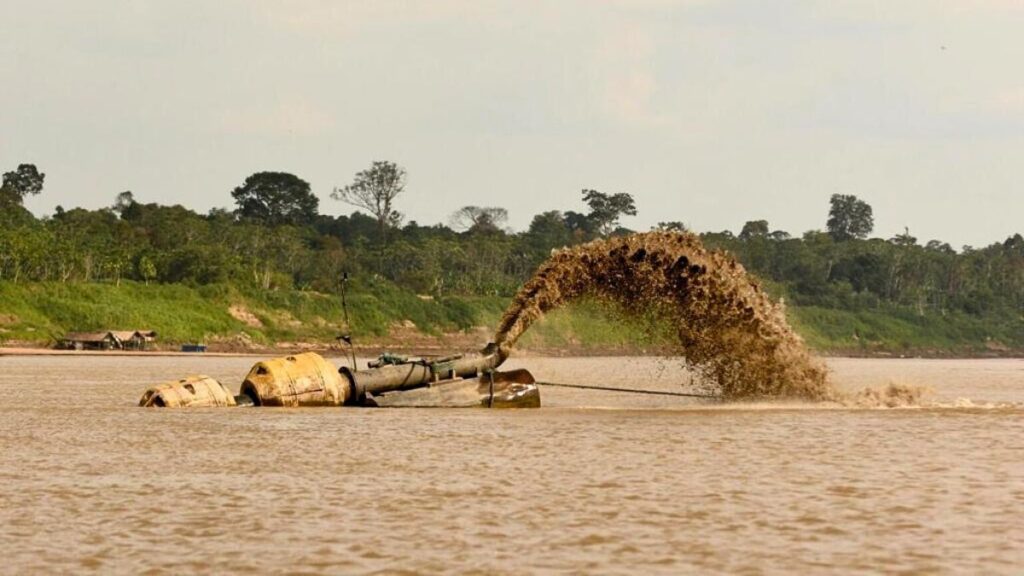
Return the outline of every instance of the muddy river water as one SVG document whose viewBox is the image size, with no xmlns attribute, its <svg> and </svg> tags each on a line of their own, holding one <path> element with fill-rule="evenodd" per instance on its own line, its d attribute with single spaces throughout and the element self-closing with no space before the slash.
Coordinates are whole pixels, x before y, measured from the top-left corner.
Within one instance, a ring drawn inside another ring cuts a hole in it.
<svg viewBox="0 0 1024 576">
<path fill-rule="evenodd" d="M 219 378 L 234 390 L 254 358 L 124 358 L 4 357 L 0 367 L 0 573 L 252 571 L 292 572 L 659 573 L 699 572 L 762 573 L 1022 573 L 1024 569 L 1024 360 L 829 360 L 835 382 L 849 389 L 895 381 L 932 387 L 930 408 L 856 409 L 794 403 L 714 404 L 693 400 L 543 387 L 544 408 L 534 411 L 318 409 L 142 409 L 134 406 L 148 384 L 199 372 Z M 507 366 L 528 367 L 539 380 L 677 390 L 689 377 L 672 361 L 644 358 L 513 359 Z"/>
</svg>

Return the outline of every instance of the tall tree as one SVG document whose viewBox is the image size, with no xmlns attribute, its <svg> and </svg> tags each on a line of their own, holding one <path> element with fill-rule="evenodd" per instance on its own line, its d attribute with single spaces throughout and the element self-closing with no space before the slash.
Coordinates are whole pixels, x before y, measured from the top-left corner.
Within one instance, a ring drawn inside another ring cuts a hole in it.
<svg viewBox="0 0 1024 576">
<path fill-rule="evenodd" d="M 292 225 L 311 224 L 317 216 L 319 200 L 311 191 L 308 183 L 295 175 L 283 172 L 258 172 L 248 177 L 241 186 L 234 189 L 231 193 L 238 207 L 235 212 L 239 217 L 271 225 L 288 224 Z"/>
<path fill-rule="evenodd" d="M 830 210 L 826 226 L 829 234 L 835 241 L 844 241 L 854 239 L 865 239 L 873 229 L 873 215 L 871 206 L 853 195 L 832 194 L 830 201 Z"/>
<path fill-rule="evenodd" d="M 508 213 L 506 209 L 498 207 L 465 206 L 452 214 L 450 221 L 452 227 L 458 230 L 463 230 L 473 233 L 499 232 L 502 225 L 508 220 Z"/>
<path fill-rule="evenodd" d="M 897 235 L 890 239 L 890 242 L 896 245 L 905 247 L 914 246 L 917 244 L 917 238 L 913 236 L 909 233 L 909 228 L 905 226 L 904 233 Z"/>
<path fill-rule="evenodd" d="M 626 193 L 606 194 L 590 189 L 583 189 L 582 193 L 584 202 L 590 207 L 590 213 L 586 216 L 593 224 L 599 234 L 606 236 L 616 229 L 619 218 L 623 215 L 636 215 L 637 211 L 633 197 Z"/>
<path fill-rule="evenodd" d="M 564 215 L 558 211 L 548 211 L 534 216 L 528 230 L 523 237 L 532 254 L 531 269 L 549 256 L 552 249 L 559 248 L 569 245 L 572 241 L 572 232 L 568 226 Z"/>
<path fill-rule="evenodd" d="M 749 221 L 745 223 L 738 237 L 740 240 L 749 240 L 755 238 L 766 238 L 769 234 L 769 223 L 765 220 L 756 220 L 754 221 Z"/>
<path fill-rule="evenodd" d="M 157 274 L 157 269 L 152 259 L 148 255 L 144 254 L 138 258 L 136 265 L 137 273 L 145 282 L 148 285 L 152 279 L 156 278 Z"/>
<path fill-rule="evenodd" d="M 335 188 L 331 195 L 335 199 L 368 211 L 377 219 L 379 238 L 382 244 L 386 244 L 388 228 L 398 226 L 403 216 L 393 208 L 395 200 L 404 190 L 407 176 L 405 169 L 392 162 L 386 161 L 374 161 L 370 168 L 357 173 L 352 183 L 342 188 Z"/>
<path fill-rule="evenodd" d="M 579 240 L 592 239 L 594 235 L 598 234 L 597 225 L 588 215 L 573 211 L 566 211 L 564 215 L 564 226 Z"/>
<path fill-rule="evenodd" d="M 136 204 L 132 191 L 125 191 L 120 193 L 116 196 L 115 201 L 111 208 L 114 212 L 123 217 L 126 211 Z"/>
<path fill-rule="evenodd" d="M 42 191 L 45 174 L 38 171 L 34 164 L 20 164 L 16 170 L 4 173 L 2 177 L 2 185 L 0 185 L 0 203 L 21 205 L 26 196 L 38 194 Z"/>
</svg>

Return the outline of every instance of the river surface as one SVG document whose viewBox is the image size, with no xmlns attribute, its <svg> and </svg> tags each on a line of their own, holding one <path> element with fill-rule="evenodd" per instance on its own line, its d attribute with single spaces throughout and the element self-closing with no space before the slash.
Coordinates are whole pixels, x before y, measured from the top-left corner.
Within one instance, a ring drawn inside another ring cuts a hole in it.
<svg viewBox="0 0 1024 576">
<path fill-rule="evenodd" d="M 1024 573 L 1024 360 L 831 360 L 835 381 L 848 390 L 894 382 L 932 387 L 930 408 L 856 409 L 795 403 L 717 404 L 694 400 L 544 387 L 539 411 L 411 409 L 142 409 L 134 406 L 147 385 L 193 373 L 209 373 L 235 390 L 254 358 L 129 358 L 3 357 L 0 368 L 0 573 L 82 572 L 123 573 L 239 572 L 578 573 L 1017 573 Z M 507 364 L 531 369 L 538 380 L 674 390 L 690 380 L 677 362 L 647 358 L 523 358 Z"/>
</svg>

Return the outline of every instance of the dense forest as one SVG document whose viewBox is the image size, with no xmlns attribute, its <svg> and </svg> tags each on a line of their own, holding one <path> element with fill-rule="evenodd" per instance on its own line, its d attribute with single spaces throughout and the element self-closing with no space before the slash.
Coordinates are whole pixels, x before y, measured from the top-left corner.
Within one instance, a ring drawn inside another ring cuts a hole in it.
<svg viewBox="0 0 1024 576">
<path fill-rule="evenodd" d="M 380 285 L 438 299 L 467 296 L 511 296 L 553 249 L 631 231 L 619 225 L 620 216 L 637 214 L 630 194 L 582 190 L 580 212 L 547 211 L 534 216 L 528 230 L 517 232 L 506 229 L 507 211 L 500 207 L 465 206 L 455 210 L 447 224 L 422 225 L 397 211 L 405 190 L 406 171 L 392 162 L 376 162 L 330 195 L 356 209 L 350 215 L 332 216 L 319 213 L 319 200 L 299 176 L 277 172 L 259 172 L 248 177 L 231 192 L 236 207 L 201 214 L 182 206 L 138 203 L 130 191 L 113 195 L 111 207 L 97 210 L 56 208 L 54 215 L 38 218 L 23 207 L 24 197 L 43 192 L 45 176 L 29 163 L 4 174 L 0 197 L 0 283 L 146 283 L 233 286 L 252 291 L 292 290 L 336 293 L 346 272 L 364 290 Z M 920 241 L 907 231 L 892 238 L 872 238 L 872 207 L 854 196 L 833 195 L 829 214 L 822 214 L 825 228 L 794 236 L 774 229 L 764 220 L 749 221 L 737 232 L 726 231 L 700 234 L 707 245 L 729 251 L 790 306 L 837 311 L 877 311 L 904 317 L 953 317 L 999 323 L 1011 332 L 1024 326 L 1024 238 L 1018 234 L 985 247 L 955 249 L 940 240 Z M 659 228 L 685 230 L 680 222 L 662 222 Z"/>
</svg>

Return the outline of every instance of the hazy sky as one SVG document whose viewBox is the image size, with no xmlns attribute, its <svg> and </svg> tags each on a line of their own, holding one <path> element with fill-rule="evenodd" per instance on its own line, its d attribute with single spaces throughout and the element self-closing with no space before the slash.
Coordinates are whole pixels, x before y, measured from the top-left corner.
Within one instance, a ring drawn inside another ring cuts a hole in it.
<svg viewBox="0 0 1024 576">
<path fill-rule="evenodd" d="M 794 234 L 824 226 L 831 193 L 857 194 L 875 207 L 876 235 L 890 237 L 907 226 L 916 237 L 983 246 L 1024 228 L 1024 0 L 842 1 L 670 1 L 432 2 L 3 0 L 0 4 L 0 169 L 31 161 L 47 174 L 45 192 L 27 203 L 39 215 L 58 205 L 104 207 L 122 190 L 132 190 L 140 201 L 183 204 L 200 210 L 233 205 L 229 192 L 253 171 L 292 171 L 311 183 L 325 213 L 349 213 L 328 194 L 376 158 L 394 160 L 409 169 L 408 188 L 398 208 L 421 224 L 441 222 L 463 204 L 507 207 L 514 229 L 524 229 L 534 213 L 553 209 L 582 211 L 581 188 L 634 194 L 640 214 L 622 223 L 643 230 L 659 221 L 680 220 L 700 231 L 740 228 L 745 220 L 760 219 Z"/>
</svg>

